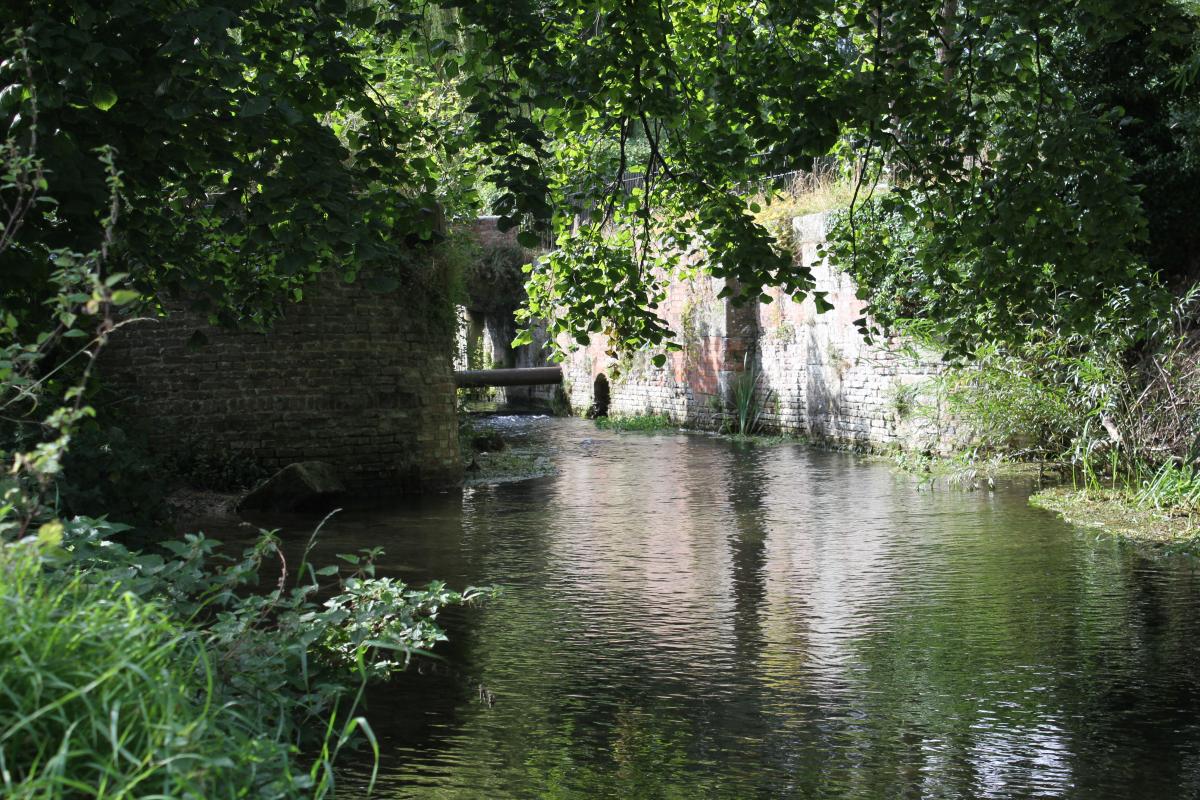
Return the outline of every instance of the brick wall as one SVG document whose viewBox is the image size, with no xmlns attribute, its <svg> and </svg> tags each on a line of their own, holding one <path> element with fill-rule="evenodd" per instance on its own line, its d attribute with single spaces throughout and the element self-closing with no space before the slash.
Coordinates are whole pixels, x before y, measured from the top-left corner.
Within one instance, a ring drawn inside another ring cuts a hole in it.
<svg viewBox="0 0 1200 800">
<path fill-rule="evenodd" d="M 834 271 L 817 257 L 817 247 L 824 238 L 827 216 L 819 214 L 793 220 L 798 257 L 811 265 L 818 290 L 826 291 L 834 310 L 819 315 L 811 298 L 798 304 L 775 289 L 772 302 L 739 307 L 716 297 L 723 283 L 708 276 L 673 285 L 661 311 L 685 348 L 671 355 L 664 368 L 656 368 L 642 355 L 622 364 L 605 355 L 602 340 L 574 351 L 563 369 L 571 406 L 582 413 L 592 405 L 595 376 L 605 373 L 611 385 L 610 412 L 616 414 L 666 414 L 680 423 L 702 428 L 718 428 L 730 398 L 730 381 L 746 369 L 759 371 L 758 395 L 763 412 L 761 422 L 766 430 L 804 434 L 815 439 L 874 447 L 899 445 L 911 448 L 949 450 L 959 433 L 951 422 L 914 413 L 915 400 L 928 390 L 928 381 L 941 370 L 940 357 L 898 341 L 866 342 L 854 324 L 865 308 L 849 276 Z"/>
<path fill-rule="evenodd" d="M 266 334 L 213 328 L 200 316 L 181 307 L 171 308 L 165 320 L 132 322 L 117 331 L 99 366 L 106 386 L 115 389 L 150 427 L 153 441 L 169 449 L 188 444 L 215 451 L 241 451 L 273 469 L 300 460 L 317 459 L 333 464 L 351 489 L 360 492 L 410 491 L 457 483 L 461 477 L 451 360 L 453 345 L 453 326 L 416 320 L 404 292 L 374 293 L 359 283 L 347 284 L 329 276 L 310 288 L 304 302 L 290 307 Z M 198 330 L 208 342 L 203 346 L 189 345 Z"/>
</svg>

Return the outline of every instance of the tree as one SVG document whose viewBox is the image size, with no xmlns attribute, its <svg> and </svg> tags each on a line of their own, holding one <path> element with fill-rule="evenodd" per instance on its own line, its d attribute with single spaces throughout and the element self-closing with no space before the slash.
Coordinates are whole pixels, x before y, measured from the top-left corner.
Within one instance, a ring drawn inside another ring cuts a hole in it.
<svg viewBox="0 0 1200 800">
<path fill-rule="evenodd" d="M 561 249 L 532 270 L 528 314 L 550 318 L 553 334 L 607 334 L 616 349 L 668 344 L 674 335 L 654 313 L 667 284 L 701 265 L 744 301 L 775 285 L 798 297 L 813 291 L 811 276 L 754 219 L 738 184 L 836 151 L 860 176 L 891 182 L 880 208 L 917 232 L 915 288 L 950 300 L 947 331 L 1003 334 L 1051 317 L 1076 330 L 1122 295 L 1122 315 L 1152 306 L 1159 289 L 1151 272 L 1193 245 L 1186 180 L 1167 181 L 1191 168 L 1195 121 L 1194 17 L 1168 0 L 1142 0 L 1135 9 L 1103 0 L 841 2 L 837 0 L 737 0 L 727 3 L 534 0 L 316 1 L 286 9 L 267 0 L 17 3 L 3 25 L 27 38 L 43 91 L 37 110 L 12 76 L 1 100 L 20 128 L 38 127 L 57 210 L 39 216 L 5 260 L 4 305 L 33 309 L 53 247 L 89 249 L 105 187 L 92 150 L 114 145 L 130 207 L 111 262 L 145 290 L 203 294 L 223 318 L 265 319 L 317 272 L 331 269 L 352 278 L 364 267 L 395 268 L 413 243 L 437 239 L 444 208 L 472 210 L 475 165 L 500 190 L 492 205 L 508 226 L 554 227 Z M 850 214 L 838 255 L 857 260 L 878 250 Z M 1172 186 L 1160 201 L 1139 180 Z M 1125 106 L 1139 84 L 1148 103 Z M 414 273 L 395 269 L 389 285 Z"/>
<path fill-rule="evenodd" d="M 902 117 L 886 139 L 910 178 L 847 223 L 835 236 L 834 256 L 856 273 L 878 319 L 890 328 L 905 317 L 916 318 L 956 355 L 966 355 L 989 339 L 1015 344 L 1050 333 L 1093 340 L 1101 336 L 1137 340 L 1136 326 L 1166 306 L 1168 286 L 1183 290 L 1197 267 L 1196 211 L 1184 195 L 1200 175 L 1192 132 L 1200 93 L 1178 90 L 1171 79 L 1190 52 L 1195 24 L 1172 2 L 1143 2 L 1136 15 L 1086 2 L 1048 14 L 1044 7 L 1031 7 L 994 43 L 997 18 L 958 17 L 949 51 L 961 91 L 948 94 L 943 108 Z M 978 56 L 991 48 L 1003 54 L 991 67 Z M 921 80 L 918 73 L 903 79 L 910 86 Z"/>
<path fill-rule="evenodd" d="M 8 5 L 3 23 L 4 40 L 23 42 L 34 70 L 27 77 L 7 58 L 0 98 L 15 136 L 35 131 L 54 209 L 28 218 L 19 243 L 0 260 L 4 280 L 0 303 L 14 313 L 35 313 L 52 266 L 47 253 L 61 247 L 87 252 L 94 244 L 96 209 L 105 207 L 106 187 L 94 150 L 111 146 L 124 179 L 125 214 L 107 268 L 128 274 L 147 296 L 180 291 L 207 304 L 221 320 L 267 319 L 322 268 L 353 276 L 369 266 L 395 281 L 411 245 L 436 238 L 443 224 L 439 150 L 452 132 L 432 124 L 412 93 L 397 92 L 397 83 L 429 77 L 404 66 L 401 55 L 424 35 L 423 17 L 400 4 L 357 4 L 327 0 L 286 7 L 268 0 L 97 2 L 82 0 L 19 1 Z"/>
<path fill-rule="evenodd" d="M 1145 260 L 1147 222 L 1132 152 L 1123 149 L 1120 130 L 1129 121 L 1114 92 L 1091 91 L 1077 78 L 1083 52 L 1126 41 L 1140 29 L 1156 41 L 1177 37 L 1183 12 L 1158 0 L 1148 0 L 1135 9 L 1098 0 L 853 3 L 828 2 L 634 3 L 612 0 L 589 4 L 491 1 L 462 5 L 463 39 L 476 44 L 462 53 L 478 137 L 489 144 L 497 180 L 512 189 L 498 205 L 514 224 L 521 216 L 554 217 L 562 249 L 533 270 L 529 313 L 552 317 L 551 331 L 581 338 L 604 331 L 618 348 L 668 342 L 673 334 L 653 314 L 666 282 L 687 273 L 689 251 L 701 250 L 707 271 L 731 279 L 742 299 L 755 298 L 764 286 L 779 286 L 798 296 L 812 290 L 811 277 L 754 222 L 736 186 L 761 170 L 787 168 L 840 147 L 868 178 L 891 178 L 882 206 L 919 231 L 922 288 L 949 299 L 947 337 L 960 353 L 979 337 L 1005 335 L 1052 318 L 1070 331 L 1087 327 L 1101 310 L 1117 306 L 1126 318 L 1152 307 L 1159 293 Z M 596 154 L 615 141 L 619 148 L 617 177 L 629 172 L 626 147 L 636 130 L 649 144 L 643 189 L 624 194 L 618 181 L 597 182 Z M 845 260 L 868 254 L 850 214 L 840 254 Z M 1182 53 L 1159 47 L 1146 56 L 1176 66 Z M 1129 22 L 1145 16 L 1166 20 L 1167 29 Z M 575 214 L 595 208 L 599 214 L 577 226 Z"/>
</svg>

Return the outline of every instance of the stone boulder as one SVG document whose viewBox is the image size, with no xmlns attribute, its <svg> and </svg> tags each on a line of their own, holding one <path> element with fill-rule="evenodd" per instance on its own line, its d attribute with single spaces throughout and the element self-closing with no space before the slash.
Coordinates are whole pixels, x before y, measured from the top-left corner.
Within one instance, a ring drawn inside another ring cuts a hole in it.
<svg viewBox="0 0 1200 800">
<path fill-rule="evenodd" d="M 244 497 L 237 506 L 238 511 L 256 510 L 269 511 L 328 511 L 346 495 L 346 488 L 332 465 L 320 461 L 304 461 L 290 464 L 276 473 Z"/>
</svg>

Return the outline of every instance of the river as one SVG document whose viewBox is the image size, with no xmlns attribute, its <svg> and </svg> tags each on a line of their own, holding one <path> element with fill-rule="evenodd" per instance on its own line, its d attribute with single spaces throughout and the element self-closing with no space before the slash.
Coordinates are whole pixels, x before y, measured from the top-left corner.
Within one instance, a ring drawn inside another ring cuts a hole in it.
<svg viewBox="0 0 1200 800">
<path fill-rule="evenodd" d="M 377 797 L 392 798 L 1179 798 L 1200 796 L 1200 575 L 1192 558 L 1156 556 L 1073 527 L 1027 504 L 1028 484 L 1002 484 L 996 492 L 929 491 L 884 465 L 797 445 L 753 445 L 700 434 L 605 433 L 586 420 L 500 417 L 491 422 L 517 443 L 533 441 L 550 451 L 559 473 L 547 478 L 464 489 L 392 508 L 343 512 L 329 522 L 320 546 L 324 555 L 382 545 L 381 573 L 420 583 L 436 576 L 453 585 L 501 584 L 504 593 L 479 608 L 454 609 L 442 618 L 450 638 L 440 655 L 370 693 L 368 713 L 382 746 Z M 362 781 L 367 765 L 352 766 L 346 780 Z"/>
</svg>

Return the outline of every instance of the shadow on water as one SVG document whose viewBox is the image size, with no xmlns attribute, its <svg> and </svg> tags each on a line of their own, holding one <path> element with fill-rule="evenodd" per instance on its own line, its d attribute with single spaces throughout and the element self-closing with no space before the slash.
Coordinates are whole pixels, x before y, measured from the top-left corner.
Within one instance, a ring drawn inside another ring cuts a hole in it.
<svg viewBox="0 0 1200 800">
<path fill-rule="evenodd" d="M 503 420 L 509 434 L 541 441 L 554 452 L 557 476 L 436 496 L 407 506 L 341 513 L 329 523 L 318 558 L 376 544 L 387 549 L 380 570 L 418 583 L 436 576 L 454 584 L 501 583 L 506 593 L 482 608 L 452 611 L 442 661 L 426 663 L 371 693 L 369 714 L 383 745 L 379 796 L 390 798 L 808 798 L 979 797 L 1170 798 L 1200 795 L 1200 586 L 1191 560 L 1153 560 L 1117 543 L 1095 539 L 1026 504 L 1022 486 L 989 493 L 918 493 L 910 479 L 850 457 L 791 446 L 755 447 L 697 434 L 608 434 L 581 420 Z M 311 521 L 284 520 L 299 535 Z M 481 703 L 481 684 L 496 700 Z"/>
</svg>

